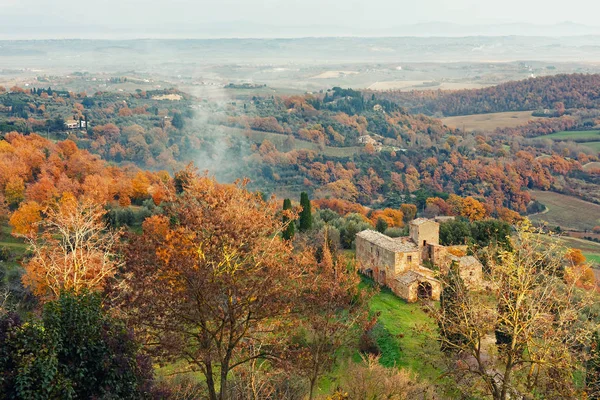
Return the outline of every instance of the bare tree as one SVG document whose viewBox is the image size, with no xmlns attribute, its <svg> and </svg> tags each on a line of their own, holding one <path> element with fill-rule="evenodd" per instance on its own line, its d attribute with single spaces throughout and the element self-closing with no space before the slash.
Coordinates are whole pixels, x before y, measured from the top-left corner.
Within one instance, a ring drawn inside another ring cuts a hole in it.
<svg viewBox="0 0 600 400">
<path fill-rule="evenodd" d="M 45 209 L 45 217 L 37 222 L 32 228 L 19 235 L 27 240 L 33 255 L 25 265 L 26 272 L 22 281 L 37 295 L 45 299 L 57 298 L 62 290 L 68 289 L 77 293 L 87 289 L 96 290 L 101 288 L 108 278 L 112 277 L 122 264 L 115 250 L 121 232 L 109 230 L 103 219 L 106 212 L 101 205 L 90 199 L 77 200 L 72 194 L 66 193 L 60 200 Z M 19 209 L 16 214 L 27 211 Z"/>
<path fill-rule="evenodd" d="M 586 354 L 584 350 L 597 326 L 590 316 L 584 315 L 593 302 L 593 293 L 582 291 L 573 284 L 565 283 L 562 272 L 563 254 L 557 243 L 546 239 L 525 222 L 511 239 L 512 251 L 497 250 L 490 259 L 491 281 L 495 287 L 486 293 L 460 293 L 453 298 L 451 312 L 446 308 L 432 309 L 441 331 L 440 339 L 442 347 L 454 355 L 451 371 L 458 377 L 465 390 L 501 400 L 533 393 L 544 396 L 562 398 L 571 398 L 576 396 L 573 373 L 583 367 Z"/>
</svg>

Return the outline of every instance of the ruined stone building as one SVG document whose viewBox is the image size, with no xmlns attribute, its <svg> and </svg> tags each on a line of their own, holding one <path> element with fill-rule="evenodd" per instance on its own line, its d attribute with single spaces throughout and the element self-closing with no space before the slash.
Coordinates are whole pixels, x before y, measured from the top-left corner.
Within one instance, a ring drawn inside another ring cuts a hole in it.
<svg viewBox="0 0 600 400">
<path fill-rule="evenodd" d="M 466 246 L 443 246 L 439 244 L 439 223 L 434 220 L 420 218 L 409 222 L 409 237 L 392 238 L 373 230 L 365 230 L 356 235 L 356 256 L 361 272 L 371 277 L 381 285 L 389 287 L 395 294 L 409 302 L 414 302 L 421 298 L 439 300 L 441 291 L 441 283 L 436 277 L 436 272 L 428 267 L 436 265 L 441 273 L 446 273 L 453 261 L 458 264 L 459 272 L 467 287 L 473 288 L 479 286 L 482 281 L 482 265 L 477 259 L 471 256 L 466 256 Z"/>
</svg>

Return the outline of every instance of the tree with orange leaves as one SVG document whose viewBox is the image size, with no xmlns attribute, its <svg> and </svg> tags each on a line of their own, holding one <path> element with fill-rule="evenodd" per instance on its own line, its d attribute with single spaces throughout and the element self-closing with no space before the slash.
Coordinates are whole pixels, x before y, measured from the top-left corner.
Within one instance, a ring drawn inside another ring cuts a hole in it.
<svg viewBox="0 0 600 400">
<path fill-rule="evenodd" d="M 121 264 L 115 249 L 120 234 L 107 228 L 103 218 L 106 212 L 102 206 L 88 199 L 78 201 L 71 193 L 64 193 L 60 200 L 50 205 L 44 211 L 44 219 L 40 218 L 41 209 L 33 202 L 24 203 L 12 216 L 11 222 L 15 228 L 15 235 L 26 239 L 33 255 L 25 265 L 25 274 L 22 281 L 35 294 L 44 300 L 56 299 L 62 290 L 71 290 L 77 294 L 85 290 L 96 290 L 103 287 L 107 279 L 113 276 Z"/>
<path fill-rule="evenodd" d="M 14 229 L 14 233 L 19 236 L 28 237 L 33 237 L 37 232 L 39 224 L 42 218 L 41 214 L 42 208 L 36 201 L 28 201 L 21 204 L 18 210 L 14 213 L 12 215 L 10 219 L 10 224 Z"/>
<path fill-rule="evenodd" d="M 119 292 L 122 307 L 140 331 L 161 355 L 169 355 L 171 359 L 185 359 L 205 376 L 209 399 L 225 399 L 228 395 L 228 380 L 233 369 L 252 360 L 269 358 L 276 352 L 287 348 L 270 341 L 287 337 L 275 333 L 285 328 L 290 321 L 286 318 L 301 302 L 296 300 L 314 260 L 313 255 L 293 251 L 292 245 L 279 237 L 283 227 L 277 204 L 264 201 L 261 196 L 238 185 L 224 185 L 205 177 L 198 177 L 192 169 L 176 174 L 175 186 L 179 195 L 165 207 L 166 215 L 146 221 L 142 235 L 130 237 L 122 286 L 128 290 Z M 264 350 L 254 352 L 257 347 Z"/>
<path fill-rule="evenodd" d="M 471 221 L 481 220 L 486 217 L 487 213 L 485 207 L 482 203 L 470 196 L 465 198 L 452 194 L 448 197 L 447 203 L 451 208 L 452 213 L 455 215 L 459 215 L 467 218 Z"/>
<path fill-rule="evenodd" d="M 463 199 L 461 215 L 470 219 L 468 220 L 475 221 L 480 220 L 486 217 L 487 212 L 486 211 L 484 204 L 470 196 Z"/>
<path fill-rule="evenodd" d="M 401 210 L 396 210 L 389 208 L 382 210 L 375 210 L 371 213 L 369 217 L 374 226 L 380 218 L 381 219 L 386 222 L 388 227 L 403 227 L 404 225 L 403 218 L 404 220 L 404 215 Z"/>
<path fill-rule="evenodd" d="M 12 206 L 16 206 L 25 199 L 25 187 L 23 179 L 17 176 L 14 176 L 9 178 L 4 190 L 4 195 L 7 203 Z"/>
</svg>

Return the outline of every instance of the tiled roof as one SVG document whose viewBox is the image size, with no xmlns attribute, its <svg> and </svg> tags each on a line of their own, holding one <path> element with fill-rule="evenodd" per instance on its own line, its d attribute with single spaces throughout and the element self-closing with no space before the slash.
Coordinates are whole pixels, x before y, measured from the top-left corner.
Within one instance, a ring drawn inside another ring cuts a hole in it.
<svg viewBox="0 0 600 400">
<path fill-rule="evenodd" d="M 358 233 L 357 236 L 381 248 L 394 252 L 408 252 L 417 251 L 418 249 L 417 245 L 408 237 L 391 238 L 379 232 L 371 230 L 366 230 Z"/>
<path fill-rule="evenodd" d="M 410 222 L 410 224 L 415 225 L 420 225 L 427 222 L 431 222 L 435 223 L 435 221 L 425 218 L 417 218 Z"/>
<path fill-rule="evenodd" d="M 399 283 L 404 285 L 408 285 L 416 281 L 427 281 L 440 282 L 432 277 L 427 275 L 430 274 L 425 274 L 418 272 L 414 270 L 411 270 L 399 275 L 394 279 Z M 420 271 L 425 272 L 422 268 Z"/>
<path fill-rule="evenodd" d="M 455 256 L 451 256 L 450 259 L 459 263 L 460 266 L 464 266 L 466 267 L 474 265 L 481 264 L 479 260 L 473 256 L 465 256 L 459 257 Z"/>
<path fill-rule="evenodd" d="M 405 273 L 399 275 L 394 279 L 397 281 L 402 284 L 407 285 L 411 283 L 420 279 L 424 279 L 424 276 L 412 270 Z"/>
</svg>

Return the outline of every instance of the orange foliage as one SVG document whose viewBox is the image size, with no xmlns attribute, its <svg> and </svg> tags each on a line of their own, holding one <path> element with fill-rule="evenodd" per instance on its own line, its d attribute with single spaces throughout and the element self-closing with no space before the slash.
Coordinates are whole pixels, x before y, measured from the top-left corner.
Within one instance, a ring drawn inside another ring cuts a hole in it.
<svg viewBox="0 0 600 400">
<path fill-rule="evenodd" d="M 575 283 L 579 287 L 590 290 L 596 287 L 596 282 L 595 275 L 592 268 L 589 265 L 584 264 L 580 265 L 576 265 L 569 267 L 565 267 L 565 281 L 569 283 Z"/>
<path fill-rule="evenodd" d="M 4 196 L 9 205 L 17 205 L 25 199 L 25 185 L 23 179 L 17 176 L 12 176 L 14 177 L 10 177 L 4 189 Z"/>
<path fill-rule="evenodd" d="M 28 203 L 15 215 L 15 229 L 22 231 L 29 244 L 33 255 L 25 266 L 24 285 L 30 288 L 34 294 L 45 300 L 57 298 L 62 290 L 72 290 L 78 293 L 84 290 L 96 290 L 102 288 L 107 279 L 112 277 L 121 264 L 114 251 L 120 233 L 110 231 L 106 226 L 103 219 L 106 212 L 102 205 L 89 200 L 79 201 L 71 194 L 64 194 L 60 200 L 47 208 L 45 212 L 46 216 L 36 225 L 40 228 L 39 232 L 32 228 L 33 224 L 23 223 L 22 220 L 34 221 L 38 215 L 35 203 Z"/>
<path fill-rule="evenodd" d="M 523 218 L 520 214 L 505 207 L 500 207 L 497 209 L 498 217 L 499 219 L 503 221 L 507 222 L 511 224 L 515 224 L 523 220 Z"/>
<path fill-rule="evenodd" d="M 14 233 L 28 237 L 32 236 L 37 232 L 38 226 L 41 220 L 41 213 L 42 209 L 40 205 L 34 201 L 22 202 L 18 209 L 18 210 L 14 212 L 10 219 L 10 224 L 14 229 Z"/>
<path fill-rule="evenodd" d="M 353 202 L 341 199 L 331 198 L 321 199 L 313 200 L 312 202 L 317 208 L 324 209 L 329 209 L 337 213 L 342 216 L 351 213 L 357 213 L 361 214 L 366 215 L 367 211 L 365 207 Z"/>
<path fill-rule="evenodd" d="M 586 261 L 585 257 L 582 253 L 580 249 L 575 249 L 571 248 L 573 249 L 569 249 L 565 255 L 565 258 L 570 265 L 575 266 L 583 265 Z"/>
<path fill-rule="evenodd" d="M 404 214 L 401 212 L 403 211 L 387 208 L 382 210 L 375 210 L 370 213 L 369 218 L 373 225 L 376 225 L 377 221 L 380 219 L 384 220 L 387 224 L 388 227 L 404 227 Z"/>
</svg>

